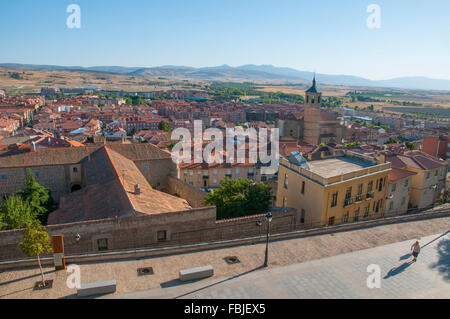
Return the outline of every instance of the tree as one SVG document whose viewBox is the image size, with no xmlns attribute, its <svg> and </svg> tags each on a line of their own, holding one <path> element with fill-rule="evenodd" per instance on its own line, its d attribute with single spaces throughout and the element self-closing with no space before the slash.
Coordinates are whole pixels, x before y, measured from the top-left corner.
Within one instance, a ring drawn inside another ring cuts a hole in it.
<svg viewBox="0 0 450 319">
<path fill-rule="evenodd" d="M 406 141 L 405 144 L 408 149 L 413 150 L 415 149 L 415 147 L 413 143 L 408 141 Z"/>
<path fill-rule="evenodd" d="M 167 132 L 171 131 L 170 130 L 170 125 L 165 121 L 161 121 L 158 126 L 159 131 L 160 130 L 163 130 Z"/>
<path fill-rule="evenodd" d="M 345 146 L 347 148 L 360 146 L 362 144 L 359 142 L 349 142 L 351 143 L 346 143 Z"/>
<path fill-rule="evenodd" d="M 0 209 L 0 230 L 4 227 L 11 230 L 16 229 L 24 228 L 28 224 L 36 220 L 36 215 L 33 211 L 29 203 L 20 196 L 10 196 L 5 199 Z"/>
<path fill-rule="evenodd" d="M 22 199 L 26 201 L 30 204 L 33 214 L 40 220 L 42 224 L 46 224 L 49 213 L 55 209 L 55 205 L 53 200 L 51 196 L 50 190 L 39 184 L 35 179 L 35 177 L 31 169 L 28 169 L 28 178 L 26 183 L 26 187 L 21 191 L 17 194 L 22 197 Z"/>
<path fill-rule="evenodd" d="M 44 230 L 40 223 L 37 220 L 32 223 L 28 224 L 24 232 L 24 240 L 19 245 L 19 247 L 23 253 L 29 257 L 37 257 L 38 264 L 40 269 L 42 280 L 42 286 L 45 286 L 45 282 L 42 267 L 40 260 L 40 255 L 47 253 L 51 253 L 52 249 L 50 246 L 50 236 Z"/>
<path fill-rule="evenodd" d="M 396 138 L 389 137 L 389 139 L 384 143 L 387 144 L 398 144 L 399 142 L 400 141 Z"/>
<path fill-rule="evenodd" d="M 131 136 L 134 136 L 136 132 L 136 127 L 133 126 L 131 129 Z"/>
<path fill-rule="evenodd" d="M 222 181 L 220 187 L 212 192 L 205 198 L 204 203 L 208 205 L 217 206 L 217 219 L 225 219 L 266 213 L 270 206 L 272 197 L 271 190 L 265 183 L 256 183 L 251 180 L 238 179 L 238 180 L 227 179 Z"/>
</svg>

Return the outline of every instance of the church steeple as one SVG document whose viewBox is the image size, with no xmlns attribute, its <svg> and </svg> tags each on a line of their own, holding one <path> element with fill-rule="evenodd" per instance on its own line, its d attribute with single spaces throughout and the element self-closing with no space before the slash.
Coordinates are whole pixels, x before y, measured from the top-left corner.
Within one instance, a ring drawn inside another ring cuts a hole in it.
<svg viewBox="0 0 450 319">
<path fill-rule="evenodd" d="M 321 99 L 321 93 L 317 90 L 316 85 L 316 81 L 315 74 L 314 72 L 314 76 L 313 80 L 312 85 L 305 93 L 306 101 L 306 105 L 312 107 L 319 107 L 320 109 Z"/>
<path fill-rule="evenodd" d="M 305 92 L 314 93 L 318 93 L 317 88 L 316 90 L 316 85 L 315 72 L 314 74 L 313 82 L 312 86 Z"/>
</svg>

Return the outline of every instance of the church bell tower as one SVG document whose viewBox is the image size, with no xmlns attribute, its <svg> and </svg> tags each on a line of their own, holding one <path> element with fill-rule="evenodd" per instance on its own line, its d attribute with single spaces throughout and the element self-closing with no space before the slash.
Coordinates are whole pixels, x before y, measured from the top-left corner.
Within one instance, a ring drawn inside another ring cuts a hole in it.
<svg viewBox="0 0 450 319">
<path fill-rule="evenodd" d="M 305 92 L 305 98 L 304 121 L 304 140 L 309 143 L 314 145 L 318 145 L 320 141 L 320 113 L 321 97 L 321 93 L 317 91 L 315 75 L 314 76 L 313 83 L 311 87 Z"/>
</svg>

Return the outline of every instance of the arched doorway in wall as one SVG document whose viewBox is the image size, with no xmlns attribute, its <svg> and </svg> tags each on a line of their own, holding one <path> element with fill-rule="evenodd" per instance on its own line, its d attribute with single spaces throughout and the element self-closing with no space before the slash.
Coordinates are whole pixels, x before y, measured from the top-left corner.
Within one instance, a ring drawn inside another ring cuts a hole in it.
<svg viewBox="0 0 450 319">
<path fill-rule="evenodd" d="M 77 184 L 73 184 L 75 185 L 72 185 L 71 190 L 72 193 L 78 191 L 82 189 L 81 185 Z"/>
</svg>

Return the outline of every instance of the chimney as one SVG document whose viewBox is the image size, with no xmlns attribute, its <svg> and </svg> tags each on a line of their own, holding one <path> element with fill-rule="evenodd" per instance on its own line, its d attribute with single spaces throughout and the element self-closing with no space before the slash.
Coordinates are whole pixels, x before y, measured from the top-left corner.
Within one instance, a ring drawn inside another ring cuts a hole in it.
<svg viewBox="0 0 450 319">
<path fill-rule="evenodd" d="M 139 195 L 141 192 L 140 186 L 139 184 L 135 184 L 134 187 L 134 191 L 135 195 Z"/>
</svg>

